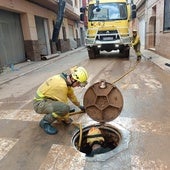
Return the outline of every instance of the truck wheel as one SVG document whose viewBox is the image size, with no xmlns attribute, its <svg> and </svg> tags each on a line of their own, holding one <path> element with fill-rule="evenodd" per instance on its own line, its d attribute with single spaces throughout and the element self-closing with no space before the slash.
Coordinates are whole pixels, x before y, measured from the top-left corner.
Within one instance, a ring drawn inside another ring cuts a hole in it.
<svg viewBox="0 0 170 170">
<path fill-rule="evenodd" d="M 129 55 L 130 51 L 131 50 L 127 49 L 125 50 L 121 50 L 120 52 L 123 58 L 129 58 L 129 57 L 130 53 Z"/>
<path fill-rule="evenodd" d="M 95 51 L 96 56 L 100 56 L 100 51 L 101 50 L 97 49 Z"/>
<path fill-rule="evenodd" d="M 88 53 L 89 59 L 95 59 L 96 58 L 95 49 L 94 48 L 90 48 L 89 50 L 88 48 Z"/>
<path fill-rule="evenodd" d="M 128 50 L 125 50 L 124 53 L 125 58 L 129 58 L 130 52 L 129 48 Z"/>
</svg>

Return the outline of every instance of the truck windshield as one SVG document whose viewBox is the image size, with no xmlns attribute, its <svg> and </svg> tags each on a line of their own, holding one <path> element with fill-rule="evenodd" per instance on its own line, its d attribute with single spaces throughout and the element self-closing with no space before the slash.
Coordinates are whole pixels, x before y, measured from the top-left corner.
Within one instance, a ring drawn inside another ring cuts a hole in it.
<svg viewBox="0 0 170 170">
<path fill-rule="evenodd" d="M 127 19 L 127 12 L 126 3 L 100 3 L 99 6 L 95 6 L 95 4 L 93 4 L 89 5 L 88 16 L 89 21 L 104 21 L 119 20 L 123 20 Z"/>
</svg>

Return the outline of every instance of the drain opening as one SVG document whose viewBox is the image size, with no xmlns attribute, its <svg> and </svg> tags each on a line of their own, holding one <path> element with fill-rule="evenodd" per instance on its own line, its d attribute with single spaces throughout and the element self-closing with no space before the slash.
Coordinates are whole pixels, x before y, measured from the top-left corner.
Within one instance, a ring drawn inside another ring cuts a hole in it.
<svg viewBox="0 0 170 170">
<path fill-rule="evenodd" d="M 104 125 L 105 126 L 99 125 L 90 125 L 92 126 L 88 126 L 82 129 L 82 136 L 81 145 L 79 149 L 79 145 L 80 131 L 78 131 L 73 135 L 72 142 L 75 148 L 81 152 L 87 154 L 85 155 L 90 157 L 99 154 L 105 153 L 115 149 L 119 144 L 122 138 L 120 133 L 117 128 L 113 127 L 114 126 Z M 104 140 L 100 146 L 99 148 L 98 142 L 96 143 L 94 142 L 92 146 L 88 143 L 87 142 L 88 134 L 89 130 L 93 127 L 98 127 L 96 128 L 100 129 L 102 136 L 104 139 Z M 95 147 L 97 146 L 97 150 L 96 148 L 94 148 L 94 144 L 97 144 Z"/>
</svg>

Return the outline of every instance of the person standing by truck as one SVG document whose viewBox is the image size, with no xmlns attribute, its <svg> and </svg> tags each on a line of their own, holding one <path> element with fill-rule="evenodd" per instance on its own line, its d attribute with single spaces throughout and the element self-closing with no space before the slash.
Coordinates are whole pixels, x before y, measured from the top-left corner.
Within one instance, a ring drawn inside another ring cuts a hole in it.
<svg viewBox="0 0 170 170">
<path fill-rule="evenodd" d="M 134 49 L 137 56 L 137 61 L 140 61 L 141 59 L 140 45 L 140 38 L 138 34 L 137 35 L 137 30 L 134 29 L 132 32 L 133 33 L 132 42 L 132 46 Z"/>
</svg>

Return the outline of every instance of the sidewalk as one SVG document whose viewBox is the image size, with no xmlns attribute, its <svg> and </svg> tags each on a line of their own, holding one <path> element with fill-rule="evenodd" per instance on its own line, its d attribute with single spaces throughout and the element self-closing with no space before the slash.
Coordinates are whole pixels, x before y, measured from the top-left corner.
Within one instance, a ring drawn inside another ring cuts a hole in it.
<svg viewBox="0 0 170 170">
<path fill-rule="evenodd" d="M 64 53 L 62 53 L 58 56 L 54 58 L 48 60 L 36 61 L 38 62 L 33 61 L 29 61 L 22 63 L 17 64 L 11 67 L 7 67 L 0 75 L 0 85 L 1 85 L 17 78 L 29 73 L 42 67 L 52 63 L 61 58 L 74 53 L 81 50 L 85 48 L 86 47 L 81 47 Z M 157 54 L 152 51 L 148 50 L 141 50 L 143 59 L 149 60 L 157 65 L 162 69 L 170 73 L 170 66 L 165 65 L 166 63 L 170 64 L 170 59 L 165 58 Z"/>
<path fill-rule="evenodd" d="M 11 66 L 13 67 L 8 67 L 4 69 L 2 73 L 0 73 L 0 85 L 1 85 L 8 82 L 13 80 L 17 78 L 27 74 L 35 70 L 38 70 L 40 68 L 55 62 L 61 58 L 72 54 L 85 48 L 86 47 L 79 47 L 79 48 L 63 53 L 62 53 L 58 55 L 54 58 L 48 59 L 50 60 L 33 61 L 28 61 L 14 65 Z"/>
<path fill-rule="evenodd" d="M 162 69 L 170 73 L 170 59 L 164 58 L 166 57 L 161 56 L 150 50 L 144 50 L 146 49 L 142 50 L 141 49 L 142 55 L 142 57 L 148 60 L 149 60 L 158 66 Z"/>
</svg>

